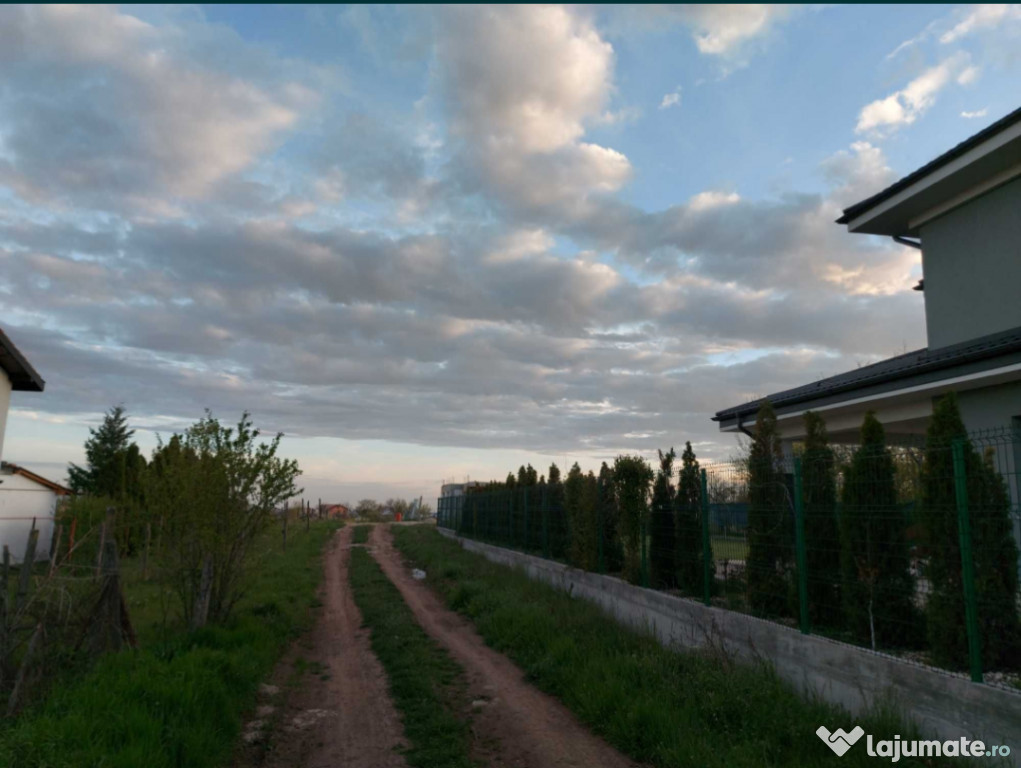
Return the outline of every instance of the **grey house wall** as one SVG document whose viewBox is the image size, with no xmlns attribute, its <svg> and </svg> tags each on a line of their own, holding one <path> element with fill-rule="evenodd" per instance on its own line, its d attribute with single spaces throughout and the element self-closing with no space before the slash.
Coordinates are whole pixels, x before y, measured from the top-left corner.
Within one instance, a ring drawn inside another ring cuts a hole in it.
<svg viewBox="0 0 1021 768">
<path fill-rule="evenodd" d="M 1021 326 L 1021 185 L 1021 179 L 1016 179 L 922 226 L 920 231 L 922 240 L 928 346 L 933 349 L 1015 327 Z"/>
<path fill-rule="evenodd" d="M 628 584 L 616 578 L 582 571 L 544 559 L 459 537 L 444 528 L 439 531 L 459 541 L 463 547 L 497 563 L 524 569 L 530 577 L 593 602 L 623 624 L 652 632 L 663 645 L 697 648 L 712 640 L 744 660 L 764 659 L 772 663 L 780 676 L 804 691 L 814 693 L 855 713 L 879 701 L 891 702 L 916 722 L 924 735 L 945 740 L 965 736 L 992 744 L 1005 744 L 1013 748 L 1012 764 L 1021 766 L 1021 693 L 974 683 L 965 678 L 815 636 L 810 636 L 774 623 Z"/>
</svg>

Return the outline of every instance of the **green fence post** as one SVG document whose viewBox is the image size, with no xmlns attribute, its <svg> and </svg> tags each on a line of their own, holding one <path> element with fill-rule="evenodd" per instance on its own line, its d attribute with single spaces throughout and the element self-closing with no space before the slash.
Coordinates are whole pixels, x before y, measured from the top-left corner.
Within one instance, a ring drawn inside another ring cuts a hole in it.
<svg viewBox="0 0 1021 768">
<path fill-rule="evenodd" d="M 703 556 L 703 601 L 706 606 L 711 605 L 711 591 L 713 575 L 715 571 L 715 565 L 712 559 L 712 551 L 710 538 L 709 501 L 707 486 L 707 469 L 701 469 L 700 474 L 701 491 L 700 496 L 702 540 Z"/>
<path fill-rule="evenodd" d="M 529 498 L 528 487 L 523 488 L 523 551 L 528 552 L 529 548 Z"/>
<path fill-rule="evenodd" d="M 967 481 L 964 457 L 964 441 L 957 438 L 952 445 L 956 504 L 958 516 L 958 528 L 961 556 L 962 580 L 965 604 L 965 611 L 971 678 L 974 682 L 983 682 L 980 641 L 977 612 L 977 601 L 975 588 Z"/>
<path fill-rule="evenodd" d="M 543 556 L 548 559 L 550 557 L 548 528 L 549 508 L 549 503 L 548 486 L 543 487 L 541 502 L 542 526 L 542 538 Z"/>
<path fill-rule="evenodd" d="M 650 585 L 648 555 L 647 548 L 648 525 L 647 521 L 643 520 L 641 526 L 641 574 L 642 586 L 648 588 Z"/>
<path fill-rule="evenodd" d="M 598 549 L 597 560 L 598 573 L 605 574 L 604 537 L 604 523 L 603 519 L 604 495 L 604 489 L 601 483 L 598 487 L 597 502 Z"/>
<path fill-rule="evenodd" d="M 802 472 L 802 462 L 801 457 L 794 457 L 794 505 L 796 548 L 796 562 L 798 583 L 800 629 L 803 634 L 809 634 L 811 630 L 808 606 L 808 581 L 804 514 Z"/>
</svg>

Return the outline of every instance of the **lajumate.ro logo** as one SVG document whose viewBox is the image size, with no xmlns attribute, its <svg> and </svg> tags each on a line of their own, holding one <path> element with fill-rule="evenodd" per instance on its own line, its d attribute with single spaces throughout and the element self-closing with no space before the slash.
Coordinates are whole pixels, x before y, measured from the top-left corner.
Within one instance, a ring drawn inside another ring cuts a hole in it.
<svg viewBox="0 0 1021 768">
<path fill-rule="evenodd" d="M 869 756 L 887 758 L 892 762 L 897 762 L 903 757 L 962 757 L 969 758 L 1009 756 L 1011 751 L 1008 745 L 986 745 L 982 740 L 969 740 L 966 736 L 953 740 L 902 740 L 898 734 L 891 740 L 874 740 L 872 735 L 867 735 L 859 725 L 848 731 L 838 728 L 831 732 L 826 726 L 820 726 L 815 733 L 838 756 L 842 756 L 865 736 L 865 747 Z"/>
</svg>

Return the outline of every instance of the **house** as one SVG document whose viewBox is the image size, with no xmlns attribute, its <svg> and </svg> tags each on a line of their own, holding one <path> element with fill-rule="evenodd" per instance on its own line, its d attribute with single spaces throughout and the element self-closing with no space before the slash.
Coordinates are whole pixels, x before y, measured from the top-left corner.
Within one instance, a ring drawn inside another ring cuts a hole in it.
<svg viewBox="0 0 1021 768">
<path fill-rule="evenodd" d="M 866 411 L 873 410 L 884 425 L 890 441 L 916 442 L 926 431 L 935 400 L 945 392 L 957 391 L 962 418 L 969 431 L 996 430 L 1021 432 L 1021 113 L 1018 109 L 882 191 L 844 210 L 839 222 L 851 233 L 885 236 L 921 250 L 923 279 L 916 288 L 924 297 L 928 347 L 768 396 L 776 411 L 781 435 L 787 446 L 804 436 L 804 412 L 811 410 L 823 415 L 833 441 L 854 443 Z M 763 398 L 718 411 L 714 418 L 722 432 L 749 432 Z M 1021 447 L 1016 439 L 1009 456 L 1000 457 L 1001 466 L 1010 477 L 1015 503 L 1018 498 L 1017 467 L 1021 467 Z"/>
<path fill-rule="evenodd" d="M 47 558 L 57 496 L 56 492 L 36 482 L 37 476 L 24 470 L 28 474 L 19 474 L 20 468 L 6 469 L 14 465 L 0 464 L 0 524 L 0 547 L 8 545 L 13 562 L 22 560 L 33 518 L 38 516 L 40 531 L 38 552 L 44 550 Z M 7 417 L 12 392 L 42 392 L 46 383 L 4 332 L 0 329 L 0 460 L 2 460 Z"/>
<path fill-rule="evenodd" d="M 40 531 L 35 556 L 37 560 L 49 559 L 56 512 L 62 499 L 74 495 L 71 490 L 18 465 L 4 462 L 0 465 L 0 547 L 8 546 L 13 564 L 23 560 L 30 533 L 33 527 Z"/>
<path fill-rule="evenodd" d="M 351 516 L 351 512 L 350 508 L 343 504 L 320 504 L 320 513 L 322 517 L 330 519 L 347 519 Z"/>
<path fill-rule="evenodd" d="M 44 381 L 1 329 L 0 332 L 0 459 L 2 459 L 5 429 L 12 391 L 42 392 L 45 385 Z"/>
</svg>

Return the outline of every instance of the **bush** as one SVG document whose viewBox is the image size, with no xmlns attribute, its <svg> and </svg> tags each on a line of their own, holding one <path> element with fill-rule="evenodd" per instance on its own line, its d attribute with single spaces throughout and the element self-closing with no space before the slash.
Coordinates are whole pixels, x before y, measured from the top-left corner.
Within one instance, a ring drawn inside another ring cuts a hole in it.
<svg viewBox="0 0 1021 768">
<path fill-rule="evenodd" d="M 596 477 L 591 472 L 585 476 L 576 462 L 569 472 L 564 486 L 566 511 L 568 516 L 570 537 L 569 554 L 569 562 L 576 567 L 591 571 L 596 570 L 598 563 L 598 489 Z"/>
<path fill-rule="evenodd" d="M 653 479 L 653 471 L 646 461 L 639 456 L 627 456 L 623 455 L 616 458 L 613 471 L 614 494 L 617 500 L 620 526 L 619 533 L 623 551 L 623 567 L 624 577 L 633 583 L 639 583 L 646 574 L 642 574 L 642 549 L 645 545 L 642 540 L 648 520 L 648 508 L 649 486 Z"/>
<path fill-rule="evenodd" d="M 984 665 L 994 667 L 1018 667 L 1021 644 L 1016 600 L 1018 589 L 1017 567 L 1018 553 L 1011 529 L 1009 497 L 1003 480 L 988 457 L 984 461 L 967 438 L 955 396 L 950 394 L 940 400 L 934 410 L 927 435 L 922 477 L 922 498 L 920 521 L 926 532 L 929 554 L 924 571 L 931 588 L 926 608 L 928 638 L 934 663 L 961 669 L 967 664 L 968 653 L 960 544 L 953 459 L 953 443 L 962 441 L 967 491 L 979 629 Z"/>
<path fill-rule="evenodd" d="M 884 429 L 873 413 L 868 412 L 862 425 L 860 447 L 856 450 L 846 471 L 842 511 L 840 520 L 842 585 L 844 612 L 848 628 L 859 642 L 899 647 L 917 644 L 920 635 L 921 618 L 914 603 L 915 583 L 911 571 L 906 533 L 907 519 L 898 503 L 894 461 L 890 450 L 886 447 Z"/>
<path fill-rule="evenodd" d="M 793 529 L 792 500 L 783 471 L 781 445 L 776 426 L 776 416 L 768 400 L 760 408 L 756 418 L 755 433 L 748 460 L 749 481 L 748 552 L 746 564 L 749 607 L 754 614 L 767 617 L 782 616 L 788 611 L 793 542 Z"/>
<path fill-rule="evenodd" d="M 659 450 L 660 468 L 656 474 L 653 489 L 650 522 L 650 586 L 657 589 L 667 589 L 677 585 L 676 543 L 676 526 L 674 508 L 675 491 L 672 482 L 673 462 L 677 454 L 672 447 L 666 454 Z"/>
<path fill-rule="evenodd" d="M 684 593 L 701 595 L 704 577 L 702 533 L 702 510 L 701 475 L 699 465 L 690 442 L 687 442 L 682 457 L 682 467 L 679 474 L 678 489 L 675 501 L 677 524 L 677 565 L 678 585 Z"/>
<path fill-rule="evenodd" d="M 835 456 L 829 445 L 824 420 L 817 414 L 809 412 L 805 414 L 806 437 L 802 459 L 802 476 L 808 603 L 810 622 L 816 626 L 836 627 L 843 623 L 839 589 L 841 577 L 840 564 L 840 540 L 836 514 L 837 488 Z"/>
</svg>

